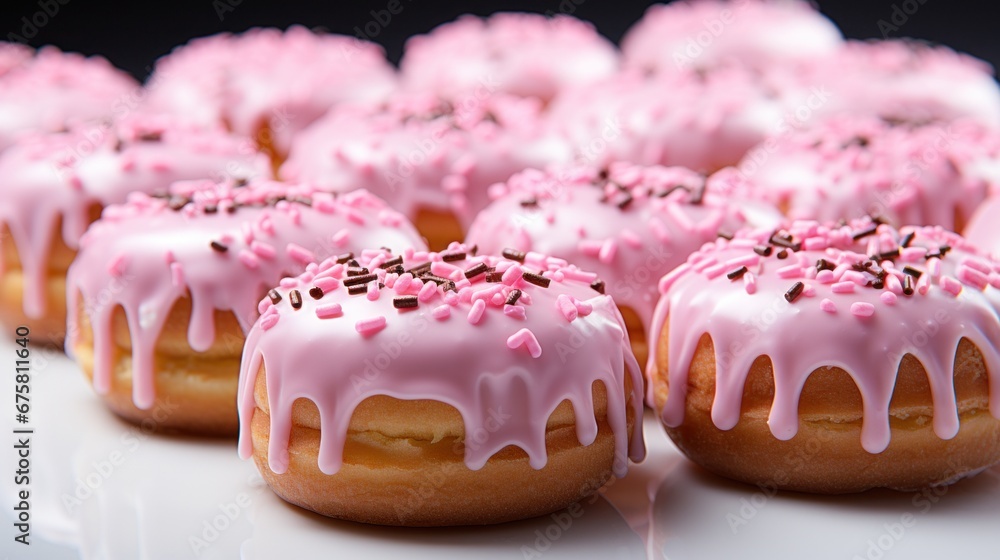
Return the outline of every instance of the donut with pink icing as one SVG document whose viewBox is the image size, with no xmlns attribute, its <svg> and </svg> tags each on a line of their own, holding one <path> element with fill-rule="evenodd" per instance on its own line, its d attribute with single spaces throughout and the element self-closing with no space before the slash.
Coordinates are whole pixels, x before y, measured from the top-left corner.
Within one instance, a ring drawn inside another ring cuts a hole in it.
<svg viewBox="0 0 1000 560">
<path fill-rule="evenodd" d="M 763 69 L 776 65 L 810 62 L 817 57 L 829 55 L 842 46 L 843 38 L 836 25 L 816 10 L 810 3 L 800 0 L 700 0 L 675 2 L 651 6 L 640 20 L 631 27 L 622 40 L 623 65 L 627 68 L 653 72 L 670 72 L 695 68 L 708 70 L 731 64 Z"/>
<path fill-rule="evenodd" d="M 791 219 L 813 219 L 824 221 L 859 218 L 870 215 L 880 216 L 895 224 L 939 225 L 952 230 L 960 230 L 981 202 L 994 190 L 1000 188 L 1000 175 L 989 168 L 1000 154 L 1000 136 L 974 121 L 966 120 L 924 125 L 891 124 L 877 118 L 839 117 L 802 130 L 790 130 L 769 139 L 749 151 L 736 169 L 727 170 L 734 182 L 743 183 L 748 195 L 777 205 Z"/>
<path fill-rule="evenodd" d="M 567 15 L 546 16 L 526 13 L 496 13 L 487 18 L 466 15 L 453 22 L 441 25 L 428 34 L 408 38 L 400 65 L 403 86 L 410 90 L 434 93 L 453 100 L 468 96 L 502 93 L 538 98 L 547 103 L 566 87 L 584 85 L 612 76 L 619 69 L 618 51 L 612 43 L 597 32 L 593 25 Z"/>
<path fill-rule="evenodd" d="M 0 312 L 5 322 L 30 325 L 39 339 L 60 346 L 66 323 L 64 278 L 85 230 L 105 206 L 125 202 L 130 192 L 161 193 L 176 180 L 231 177 L 244 179 L 270 173 L 266 158 L 257 154 L 250 143 L 222 131 L 179 121 L 175 117 L 137 114 L 115 124 L 101 123 L 75 126 L 67 133 L 30 135 L 0 154 L 0 173 L 4 178 L 0 188 L 5 203 L 0 206 L 0 231 L 5 232 L 0 249 Z"/>
<path fill-rule="evenodd" d="M 263 314 L 248 335 L 240 376 L 240 455 L 253 458 L 265 480 L 282 499 L 327 516 L 387 525 L 430 526 L 496 523 L 550 513 L 594 492 L 611 476 L 624 476 L 630 460 L 643 459 L 641 373 L 629 350 L 628 334 L 613 300 L 591 287 L 595 275 L 541 254 L 507 250 L 503 256 L 477 255 L 476 248 L 455 243 L 442 253 L 374 251 L 355 260 L 327 259 L 315 271 L 283 284 L 262 301 Z M 429 477 L 434 475 L 436 492 L 413 501 L 410 492 Z"/>
<path fill-rule="evenodd" d="M 1000 196 L 993 196 L 980 205 L 964 230 L 964 234 L 970 242 L 983 251 L 991 255 L 996 259 L 1000 261 Z"/>
<path fill-rule="evenodd" d="M 286 31 L 270 28 L 255 28 L 238 35 L 222 34 L 196 39 L 178 48 L 158 61 L 147 85 L 149 106 L 154 110 L 172 112 L 210 124 L 224 124 L 237 133 L 251 137 L 279 163 L 287 154 L 293 136 L 334 107 L 343 103 L 368 102 L 384 99 L 396 86 L 395 71 L 385 59 L 383 50 L 373 43 L 346 36 L 317 33 L 300 26 L 292 26 Z"/>
<path fill-rule="evenodd" d="M 74 53 L 65 53 L 53 47 L 42 48 L 32 57 L 29 52 L 17 47 L 0 48 L 0 83 L 0 152 L 10 147 L 18 137 L 28 133 L 61 131 L 74 122 L 95 122 L 121 115 L 128 108 L 127 102 L 140 86 L 127 74 L 115 68 L 103 57 L 87 57 Z"/>
<path fill-rule="evenodd" d="M 11 70 L 19 67 L 31 60 L 33 53 L 32 49 L 20 43 L 4 42 L 0 42 L 0 78 Z"/>
<path fill-rule="evenodd" d="M 307 185 L 294 185 L 265 180 L 244 182 L 193 181 L 174 183 L 166 196 L 131 195 L 127 204 L 110 206 L 81 240 L 80 251 L 67 276 L 69 323 L 67 346 L 108 406 L 119 415 L 135 422 L 153 421 L 158 428 L 209 434 L 235 434 L 237 427 L 235 399 L 243 336 L 258 317 L 258 302 L 283 276 L 318 273 L 317 261 L 329 255 L 362 251 L 362 247 L 425 248 L 417 233 L 401 214 L 389 208 L 385 202 L 362 190 L 336 197 Z"/>
<path fill-rule="evenodd" d="M 636 72 L 627 72 L 594 85 L 570 89 L 553 102 L 549 116 L 555 127 L 563 132 L 574 147 L 576 161 L 602 167 L 614 161 L 627 161 L 639 164 L 681 166 L 707 173 L 738 162 L 747 150 L 778 130 L 783 120 L 783 101 L 764 86 L 755 74 L 738 67 L 728 67 L 707 73 L 690 71 L 649 75 Z"/>
<path fill-rule="evenodd" d="M 732 200 L 729 190 L 699 174 L 681 167 L 641 166 L 617 162 L 604 171 L 589 166 L 567 166 L 544 171 L 528 170 L 513 176 L 506 184 L 498 184 L 489 191 L 495 201 L 477 216 L 465 241 L 488 253 L 497 253 L 507 247 L 526 252 L 532 251 L 562 258 L 596 274 L 598 285 L 618 303 L 628 326 L 632 346 L 640 363 L 646 362 L 646 333 L 658 296 L 656 280 L 680 264 L 703 244 L 747 225 L 777 225 L 782 219 L 775 209 Z"/>
<path fill-rule="evenodd" d="M 688 457 L 713 472 L 748 483 L 806 492 L 845 493 L 880 487 L 907 489 L 952 482 L 1000 462 L 1000 263 L 982 255 L 960 236 L 932 226 L 894 228 L 871 220 L 857 220 L 842 226 L 799 220 L 777 230 L 746 230 L 708 245 L 660 280 L 661 297 L 652 328 L 649 402 L 661 416 L 671 437 Z"/>
<path fill-rule="evenodd" d="M 333 111 L 296 138 L 289 159 L 279 171 L 283 178 L 295 181 L 307 181 L 339 193 L 363 186 L 389 201 L 412 220 L 429 240 L 432 248 L 443 248 L 461 236 L 477 213 L 488 204 L 487 188 L 524 169 L 569 160 L 567 144 L 540 119 L 538 101 L 497 94 L 487 97 L 452 103 L 434 95 L 408 94 L 394 97 L 388 104 L 348 107 Z"/>
<path fill-rule="evenodd" d="M 933 46 L 910 40 L 888 40 L 884 41 L 849 41 L 834 53 L 797 65 L 776 65 L 769 68 L 761 79 L 781 94 L 790 111 L 806 117 L 803 123 L 812 124 L 823 117 L 834 115 L 872 115 L 896 122 L 919 124 L 930 122 L 946 122 L 964 118 L 973 119 L 993 129 L 1000 128 L 1000 87 L 995 80 L 993 68 L 986 62 L 943 46 Z"/>
</svg>

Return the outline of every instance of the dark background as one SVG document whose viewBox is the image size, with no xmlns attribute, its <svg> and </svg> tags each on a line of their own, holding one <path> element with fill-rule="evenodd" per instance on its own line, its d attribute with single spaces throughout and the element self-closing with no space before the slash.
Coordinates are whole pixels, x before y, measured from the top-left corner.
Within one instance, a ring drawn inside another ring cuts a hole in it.
<svg viewBox="0 0 1000 560">
<path fill-rule="evenodd" d="M 54 44 L 66 50 L 105 55 L 114 63 L 142 79 L 155 59 L 188 39 L 227 30 L 241 31 L 254 26 L 286 26 L 295 23 L 353 35 L 359 30 L 377 31 L 372 39 L 384 45 L 391 60 L 397 61 L 406 37 L 429 30 L 464 13 L 488 14 L 500 10 L 511 10 L 555 13 L 563 11 L 595 23 L 602 33 L 616 42 L 651 2 L 626 0 L 569 0 L 434 2 L 427 0 L 398 0 L 403 10 L 380 23 L 377 16 L 392 0 L 330 0 L 326 2 L 247 0 L 0 0 L 0 38 L 12 33 L 24 38 L 29 45 Z M 964 0 L 820 0 L 819 8 L 842 28 L 846 36 L 856 38 L 882 38 L 886 29 L 892 37 L 907 36 L 945 44 L 1000 65 L 1000 23 L 996 14 L 1000 9 L 991 2 Z M 899 30 L 880 28 L 879 20 L 899 26 Z"/>
</svg>

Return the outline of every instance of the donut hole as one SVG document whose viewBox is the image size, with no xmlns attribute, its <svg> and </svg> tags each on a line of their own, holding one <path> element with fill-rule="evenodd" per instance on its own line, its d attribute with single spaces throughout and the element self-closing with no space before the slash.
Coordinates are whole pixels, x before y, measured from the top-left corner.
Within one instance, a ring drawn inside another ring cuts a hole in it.
<svg viewBox="0 0 1000 560">
<path fill-rule="evenodd" d="M 464 237 L 463 229 L 456 215 L 452 211 L 423 207 L 417 210 L 414 220 L 414 224 L 417 229 L 425 238 L 431 251 L 441 251 L 446 250 L 449 244 L 454 241 L 461 241 Z"/>
</svg>

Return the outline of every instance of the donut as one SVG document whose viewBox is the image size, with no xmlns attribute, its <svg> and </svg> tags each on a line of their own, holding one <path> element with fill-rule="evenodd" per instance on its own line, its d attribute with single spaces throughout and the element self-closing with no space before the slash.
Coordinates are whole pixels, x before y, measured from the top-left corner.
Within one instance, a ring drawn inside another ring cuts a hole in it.
<svg viewBox="0 0 1000 560">
<path fill-rule="evenodd" d="M 617 71 L 619 62 L 617 48 L 597 32 L 593 25 L 567 15 L 546 16 L 526 13 L 496 13 L 487 18 L 466 15 L 438 27 L 428 34 L 413 36 L 407 40 L 400 66 L 402 87 L 413 91 L 433 93 L 452 99 L 480 93 L 502 93 L 535 98 L 548 102 L 565 87 L 586 84 L 611 76 Z"/>
<path fill-rule="evenodd" d="M 666 72 L 695 68 L 707 70 L 733 64 L 760 69 L 803 62 L 831 54 L 842 46 L 843 38 L 837 26 L 807 2 L 799 0 L 787 1 L 763 0 L 701 0 L 652 5 L 640 20 L 631 27 L 622 40 L 622 61 L 625 68 L 653 72 Z"/>
<path fill-rule="evenodd" d="M 890 121 L 911 123 L 944 122 L 965 118 L 973 119 L 993 129 L 1000 127 L 1000 87 L 996 82 L 992 67 L 986 62 L 943 46 L 933 46 L 911 40 L 887 40 L 883 41 L 846 41 L 843 47 L 832 54 L 798 64 L 770 66 L 761 79 L 780 94 L 799 124 L 812 124 L 822 117 L 846 114 L 855 116 L 866 115 L 882 117 Z"/>
<path fill-rule="evenodd" d="M 913 125 L 902 123 L 894 125 L 876 117 L 834 117 L 802 130 L 789 129 L 751 149 L 730 176 L 753 196 L 776 205 L 792 220 L 804 219 L 824 221 L 859 218 L 870 215 L 880 216 L 896 225 L 939 225 L 959 232 L 980 203 L 1000 185 L 1000 176 L 985 167 L 1000 156 L 1000 135 L 969 119 L 937 124 Z"/>
<path fill-rule="evenodd" d="M 244 334 L 258 317 L 258 301 L 284 276 L 317 272 L 315 261 L 329 254 L 359 251 L 361 247 L 423 248 L 422 241 L 404 217 L 364 190 L 337 197 L 306 185 L 291 185 L 267 180 L 217 183 L 201 180 L 175 183 L 164 197 L 133 194 L 128 203 L 109 207 L 81 240 L 81 249 L 67 276 L 69 323 L 67 347 L 109 409 L 132 422 L 153 421 L 157 429 L 216 435 L 237 434 L 236 389 Z"/>
<path fill-rule="evenodd" d="M 646 363 L 646 334 L 658 296 L 657 281 L 706 243 L 746 225 L 748 220 L 756 226 L 779 224 L 781 217 L 776 210 L 746 202 L 735 203 L 719 185 L 697 173 L 684 168 L 615 163 L 605 170 L 581 165 L 554 168 L 547 171 L 529 170 L 516 174 L 507 182 L 489 190 L 494 200 L 475 220 L 465 241 L 492 255 L 508 247 L 523 252 L 533 251 L 567 260 L 599 276 L 598 286 L 615 300 L 624 316 L 632 346 L 639 363 Z"/>
<path fill-rule="evenodd" d="M 383 100 L 396 86 L 395 72 L 385 59 L 383 50 L 373 43 L 347 36 L 317 33 L 296 24 L 285 31 L 271 28 L 255 28 L 238 35 L 222 34 L 196 39 L 178 48 L 157 62 L 148 82 L 148 104 L 151 110 L 177 113 L 210 124 L 224 124 L 236 133 L 254 138 L 260 149 L 270 155 L 277 166 L 287 154 L 292 137 L 335 106 L 344 103 Z"/>
<path fill-rule="evenodd" d="M 44 47 L 31 56 L 31 51 L 4 45 L 0 63 L 0 152 L 11 146 L 19 136 L 34 132 L 58 132 L 74 122 L 96 122 L 129 111 L 127 102 L 141 87 L 127 74 L 115 68 L 104 57 L 87 57 L 74 53 L 65 53 L 54 47 Z"/>
<path fill-rule="evenodd" d="M 31 60 L 33 53 L 32 49 L 20 43 L 10 42 L 0 42 L 0 78 L 11 70 L 19 67 Z"/>
<path fill-rule="evenodd" d="M 389 201 L 412 220 L 428 240 L 432 249 L 444 249 L 451 242 L 461 238 L 477 213 L 488 204 L 487 188 L 524 169 L 569 160 L 569 146 L 540 119 L 538 100 L 496 94 L 481 98 L 470 97 L 460 102 L 451 102 L 430 94 L 401 94 L 386 104 L 345 107 L 333 111 L 301 134 L 294 141 L 289 159 L 280 170 L 281 178 L 292 181 L 306 181 L 338 193 L 364 187 Z"/>
<path fill-rule="evenodd" d="M 783 101 L 764 86 L 754 73 L 738 67 L 726 67 L 709 73 L 689 71 L 651 75 L 634 72 L 624 72 L 610 79 L 588 86 L 569 89 L 552 103 L 549 116 L 552 126 L 566 136 L 573 147 L 575 161 L 604 167 L 613 161 L 628 161 L 636 164 L 682 166 L 706 173 L 737 163 L 746 151 L 774 132 L 782 118 Z"/>
<path fill-rule="evenodd" d="M 1000 195 L 994 195 L 980 205 L 963 232 L 968 241 L 996 259 L 1000 261 L 1000 219 Z"/>
<path fill-rule="evenodd" d="M 866 218 L 841 225 L 799 220 L 777 230 L 742 230 L 731 240 L 722 239 L 698 252 L 660 281 L 661 296 L 652 325 L 648 397 L 677 446 L 695 463 L 721 476 L 766 487 L 816 493 L 847 493 L 882 487 L 901 490 L 951 483 L 1000 462 L 1000 264 L 983 256 L 960 236 L 935 226 L 908 226 L 898 229 Z"/>
<path fill-rule="evenodd" d="M 161 193 L 175 180 L 230 176 L 240 178 L 269 174 L 267 159 L 257 155 L 249 144 L 218 129 L 208 129 L 170 117 L 137 113 L 115 124 L 101 123 L 74 126 L 66 133 L 36 134 L 23 138 L 0 155 L 0 188 L 4 201 L 0 208 L 0 320 L 8 324 L 28 325 L 38 339 L 61 347 L 66 325 L 65 275 L 88 225 L 98 217 L 103 206 L 125 202 L 130 192 Z"/>
<path fill-rule="evenodd" d="M 555 258 L 509 251 L 506 257 L 476 254 L 476 248 L 455 243 L 442 253 L 384 251 L 355 262 L 324 261 L 315 276 L 305 275 L 262 302 L 265 310 L 248 335 L 239 381 L 240 456 L 253 459 L 267 484 L 284 500 L 326 516 L 376 524 L 407 526 L 474 525 L 505 522 L 550 513 L 593 493 L 613 476 L 624 476 L 630 460 L 643 459 L 641 370 L 630 353 L 627 332 L 612 299 L 589 286 L 595 276 Z"/>
</svg>

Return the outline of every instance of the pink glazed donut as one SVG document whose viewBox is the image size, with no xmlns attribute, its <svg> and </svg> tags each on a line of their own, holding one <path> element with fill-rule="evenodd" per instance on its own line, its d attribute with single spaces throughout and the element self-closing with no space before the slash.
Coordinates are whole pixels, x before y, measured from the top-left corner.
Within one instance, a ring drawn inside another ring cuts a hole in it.
<svg viewBox="0 0 1000 560">
<path fill-rule="evenodd" d="M 756 197 L 776 205 L 791 219 L 813 219 L 824 221 L 859 218 L 870 215 L 880 216 L 894 224 L 938 225 L 960 231 L 977 207 L 991 191 L 1000 188 L 1000 176 L 989 165 L 1000 156 L 1000 135 L 970 120 L 915 126 L 906 124 L 892 125 L 878 118 L 831 118 L 813 127 L 776 136 L 751 149 L 735 170 L 727 170 L 736 182 L 743 182 L 747 196 Z"/>
<path fill-rule="evenodd" d="M 61 131 L 73 123 L 98 121 L 121 115 L 128 110 L 128 102 L 140 87 L 130 76 L 114 67 L 103 57 L 87 57 L 74 53 L 64 53 L 54 47 L 43 47 L 31 58 L 21 48 L 5 46 L 1 48 L 0 75 L 0 152 L 12 145 L 18 137 L 28 133 Z"/>
<path fill-rule="evenodd" d="M 244 334 L 258 317 L 258 302 L 283 276 L 318 272 L 316 261 L 330 254 L 359 250 L 363 247 L 425 248 L 416 232 L 404 217 L 364 190 L 337 197 L 304 185 L 290 185 L 271 181 L 229 182 L 194 181 L 175 183 L 164 198 L 134 193 L 124 205 L 109 207 L 81 240 L 81 249 L 68 274 L 69 335 L 66 346 L 111 410 L 132 422 L 153 422 L 156 428 L 207 434 L 233 435 L 237 432 L 236 388 Z"/>
<path fill-rule="evenodd" d="M 404 87 L 416 91 L 429 92 L 453 99 L 476 93 L 505 93 L 519 96 L 536 97 L 547 103 L 565 87 L 586 84 L 614 75 L 618 68 L 618 51 L 612 43 L 597 33 L 592 24 L 564 15 L 551 17 L 525 13 L 497 13 L 485 19 L 470 15 L 463 16 L 456 21 L 439 26 L 427 35 L 418 35 L 408 39 L 400 67 Z"/>
<path fill-rule="evenodd" d="M 550 119 L 555 127 L 563 132 L 574 147 L 577 161 L 601 167 L 615 161 L 628 161 L 636 164 L 682 166 L 706 173 L 737 163 L 746 151 L 776 131 L 782 120 L 783 105 L 778 97 L 763 86 L 755 74 L 739 67 L 726 67 L 708 73 L 689 71 L 659 74 L 649 76 L 636 72 L 626 72 L 594 85 L 569 90 L 555 101 L 550 111 Z"/>
<path fill-rule="evenodd" d="M 588 166 L 555 167 L 547 171 L 527 170 L 490 189 L 494 201 L 475 219 L 466 241 L 487 253 L 498 253 L 506 248 L 555 256 L 597 273 L 596 285 L 613 297 L 623 314 L 637 359 L 644 364 L 647 355 L 646 335 L 658 295 L 656 281 L 705 244 L 751 223 L 756 226 L 777 225 L 782 218 L 774 208 L 735 200 L 724 186 L 686 168 L 615 163 L 604 171 Z"/>
<path fill-rule="evenodd" d="M 661 416 L 671 437 L 689 458 L 717 474 L 761 486 L 819 493 L 846 493 L 881 487 L 905 490 L 953 482 L 1000 462 L 1000 264 L 981 255 L 962 238 L 939 227 L 905 227 L 899 230 L 865 219 L 838 226 L 800 220 L 777 230 L 745 230 L 705 247 L 660 281 L 662 294 L 652 328 L 649 402 Z"/>
<path fill-rule="evenodd" d="M 66 325 L 65 276 L 87 226 L 99 216 L 103 206 L 125 202 L 129 192 L 163 193 L 172 181 L 226 176 L 242 178 L 269 174 L 267 159 L 255 153 L 250 144 L 219 129 L 208 129 L 179 121 L 174 117 L 137 114 L 115 124 L 103 123 L 73 127 L 70 132 L 27 136 L 0 155 L 0 191 L 5 201 L 0 207 L 1 256 L 3 265 L 0 269 L 0 313 L 4 322 L 29 325 L 39 338 L 60 346 Z"/>
<path fill-rule="evenodd" d="M 731 64 L 761 69 L 784 64 L 810 62 L 815 58 L 831 54 L 842 46 L 843 38 L 836 25 L 816 10 L 810 3 L 799 0 L 701 0 L 676 2 L 651 6 L 642 18 L 626 34 L 622 41 L 623 64 L 626 68 L 654 72 L 670 72 L 695 68 L 708 70 Z"/>
<path fill-rule="evenodd" d="M 22 44 L 9 42 L 0 42 L 0 78 L 11 70 L 19 67 L 31 60 L 33 53 L 32 49 Z"/>
<path fill-rule="evenodd" d="M 488 204 L 487 188 L 519 171 L 569 159 L 569 146 L 540 120 L 538 100 L 499 95 L 449 102 L 435 95 L 407 94 L 398 96 L 386 105 L 347 107 L 332 112 L 297 137 L 288 161 L 279 171 L 283 178 L 295 181 L 307 181 L 337 192 L 345 192 L 363 186 L 389 201 L 412 220 L 429 241 L 432 248 L 445 248 L 451 241 L 459 240 L 477 213 Z"/>
<path fill-rule="evenodd" d="M 382 49 L 375 44 L 348 36 L 320 34 L 300 26 L 292 26 L 286 31 L 270 28 L 255 28 L 238 35 L 222 34 L 196 39 L 159 60 L 148 82 L 148 103 L 153 110 L 173 112 L 211 124 L 224 124 L 234 132 L 254 138 L 260 148 L 271 155 L 276 165 L 286 156 L 293 136 L 333 107 L 345 103 L 376 101 L 385 98 L 396 86 L 395 71 L 385 59 Z"/>
<path fill-rule="evenodd" d="M 476 256 L 476 249 L 455 243 L 443 253 L 378 251 L 353 262 L 335 258 L 322 263 L 316 273 L 290 280 L 263 301 L 263 314 L 249 334 L 240 376 L 240 456 L 254 459 L 267 484 L 284 500 L 324 515 L 369 523 L 410 526 L 472 525 L 503 522 L 550 513 L 593 493 L 612 476 L 625 476 L 629 460 L 643 459 L 641 372 L 630 352 L 627 333 L 613 300 L 590 287 L 592 276 L 558 259 L 508 250 L 505 256 Z"/>
</svg>

